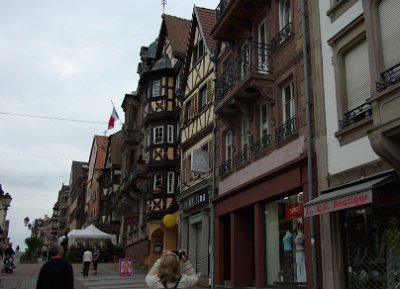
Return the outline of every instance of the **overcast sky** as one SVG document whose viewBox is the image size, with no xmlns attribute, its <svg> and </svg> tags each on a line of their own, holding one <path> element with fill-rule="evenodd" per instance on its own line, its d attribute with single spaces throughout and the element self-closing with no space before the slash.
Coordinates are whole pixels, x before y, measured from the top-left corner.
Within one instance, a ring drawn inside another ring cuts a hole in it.
<svg viewBox="0 0 400 289">
<path fill-rule="evenodd" d="M 4 191 L 10 193 L 13 199 L 6 216 L 10 221 L 9 235 L 14 246 L 26 247 L 24 240 L 30 235 L 22 220 L 27 216 L 32 220 L 52 214 L 52 208 L 57 199 L 57 195 L 63 183 L 68 184 L 72 160 L 88 161 L 93 135 L 103 135 L 112 111 L 112 100 L 122 121 L 124 117 L 121 106 L 124 95 L 136 89 L 138 80 L 137 69 L 140 47 L 149 45 L 158 36 L 163 8 L 160 0 L 139 1 L 135 0 L 34 0 L 0 0 L 0 182 Z M 168 0 L 164 13 L 190 20 L 194 5 L 212 9 L 217 7 L 219 0 Z M 122 127 L 118 121 L 115 129 L 106 134 L 114 133 Z M 61 121 L 53 118 L 76 120 L 72 121 Z"/>
</svg>

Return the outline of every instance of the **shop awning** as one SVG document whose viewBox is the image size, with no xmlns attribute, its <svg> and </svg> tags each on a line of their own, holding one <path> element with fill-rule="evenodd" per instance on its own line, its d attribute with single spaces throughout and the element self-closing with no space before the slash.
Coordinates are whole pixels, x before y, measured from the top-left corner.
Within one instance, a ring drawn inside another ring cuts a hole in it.
<svg viewBox="0 0 400 289">
<path fill-rule="evenodd" d="M 314 199 L 308 202 L 303 205 L 304 209 L 304 217 L 310 217 L 316 215 L 322 214 L 355 207 L 364 205 L 372 202 L 372 192 L 373 186 L 389 177 L 387 175 L 385 176 L 366 181 L 361 183 L 357 182 L 357 184 L 349 185 L 345 187 L 342 185 L 336 188 L 332 188 L 324 192 L 321 192 L 321 195 Z"/>
</svg>

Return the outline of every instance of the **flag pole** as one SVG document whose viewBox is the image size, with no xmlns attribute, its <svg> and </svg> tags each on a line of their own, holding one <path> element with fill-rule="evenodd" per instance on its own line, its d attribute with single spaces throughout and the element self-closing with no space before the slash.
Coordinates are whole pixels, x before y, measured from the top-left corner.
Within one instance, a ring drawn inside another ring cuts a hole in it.
<svg viewBox="0 0 400 289">
<path fill-rule="evenodd" d="M 115 106 L 111 98 L 110 100 L 113 106 L 113 110 L 114 108 L 116 112 Z M 118 116 L 118 119 L 122 125 L 124 124 L 120 118 Z"/>
</svg>

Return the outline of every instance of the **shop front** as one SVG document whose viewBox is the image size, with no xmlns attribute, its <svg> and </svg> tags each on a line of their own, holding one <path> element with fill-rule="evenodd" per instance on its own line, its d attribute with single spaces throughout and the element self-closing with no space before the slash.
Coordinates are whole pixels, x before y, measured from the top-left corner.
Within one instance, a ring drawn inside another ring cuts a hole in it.
<svg viewBox="0 0 400 289">
<path fill-rule="evenodd" d="M 282 173 L 248 185 L 240 190 L 215 198 L 213 202 L 215 213 L 215 287 L 229 287 L 233 288 L 244 287 L 267 288 L 306 288 L 312 281 L 311 246 L 309 235 L 310 226 L 309 219 L 303 219 L 303 205 L 307 198 L 307 178 L 300 173 L 305 171 L 299 167 L 286 169 Z"/>
<path fill-rule="evenodd" d="M 321 239 L 324 248 L 321 252 L 322 256 L 322 268 L 328 281 L 330 277 L 338 283 L 333 288 L 358 289 L 400 288 L 400 181 L 394 172 L 387 172 L 382 174 L 371 176 L 346 185 L 330 189 L 321 193 L 319 197 L 309 202 L 304 205 L 304 218 L 315 215 L 321 215 Z M 331 277 L 325 273 L 332 271 Z"/>
<path fill-rule="evenodd" d="M 199 277 L 199 285 L 205 287 L 211 286 L 210 265 L 211 256 L 210 251 L 211 246 L 210 242 L 211 220 L 210 193 L 211 188 L 209 179 L 205 179 L 185 190 L 184 196 L 180 196 L 179 203 L 181 212 L 180 235 L 180 244 L 181 248 L 187 249 L 190 262 L 191 262 L 196 273 Z"/>
</svg>

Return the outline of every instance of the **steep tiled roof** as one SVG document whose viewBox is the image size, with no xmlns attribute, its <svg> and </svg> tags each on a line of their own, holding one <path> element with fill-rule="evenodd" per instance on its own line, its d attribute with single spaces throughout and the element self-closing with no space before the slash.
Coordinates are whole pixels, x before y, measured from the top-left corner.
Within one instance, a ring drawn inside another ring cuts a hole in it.
<svg viewBox="0 0 400 289">
<path fill-rule="evenodd" d="M 100 136 L 96 135 L 95 138 L 97 145 L 97 149 L 98 147 L 97 153 L 95 167 L 96 169 L 100 169 L 104 167 L 105 163 L 106 154 L 108 143 L 108 138 L 104 136 Z"/>
<path fill-rule="evenodd" d="M 210 51 L 215 53 L 216 49 L 216 42 L 211 36 L 211 32 L 216 23 L 216 15 L 215 10 L 199 7 L 195 7 L 194 10 L 197 15 L 197 16 L 199 23 L 200 21 L 199 26 L 203 34 L 205 45 Z"/>
<path fill-rule="evenodd" d="M 108 145 L 108 138 L 106 136 L 102 136 L 96 135 L 95 138 L 98 148 L 100 148 L 104 150 L 106 150 Z"/>
<path fill-rule="evenodd" d="M 163 17 L 165 23 L 167 36 L 174 52 L 180 52 L 184 53 L 186 49 L 187 41 L 190 25 L 190 21 L 188 20 L 164 14 Z"/>
</svg>

